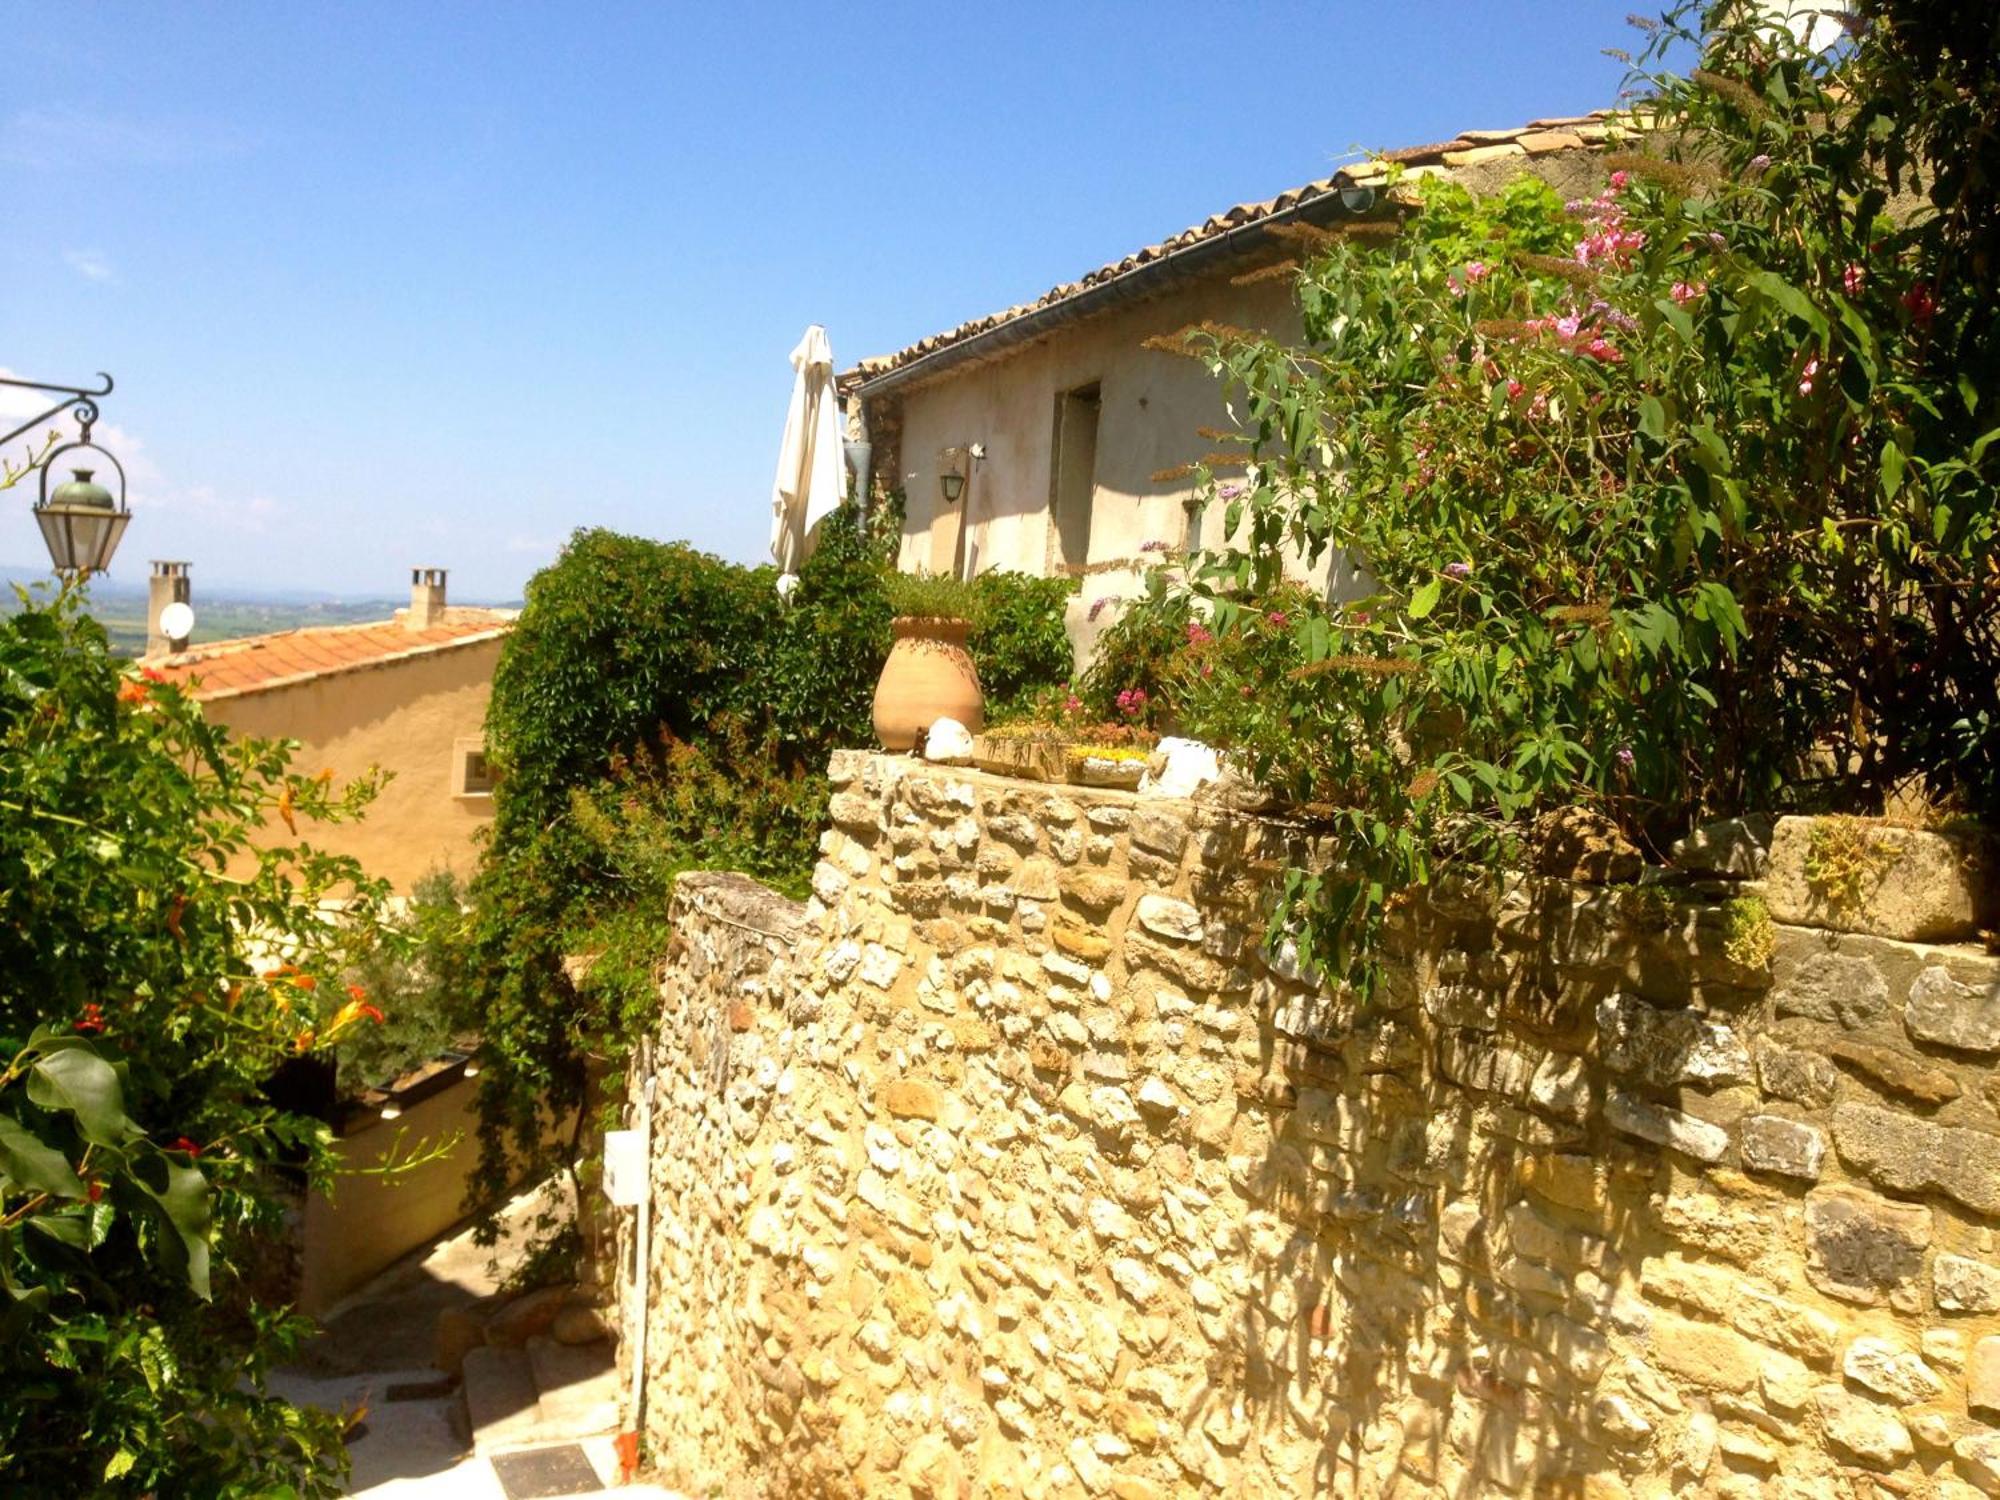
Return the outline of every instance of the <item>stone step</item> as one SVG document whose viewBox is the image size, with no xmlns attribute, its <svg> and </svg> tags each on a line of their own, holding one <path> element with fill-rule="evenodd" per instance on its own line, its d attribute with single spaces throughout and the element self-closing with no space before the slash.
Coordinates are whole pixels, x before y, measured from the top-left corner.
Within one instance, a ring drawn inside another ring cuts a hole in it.
<svg viewBox="0 0 2000 1500">
<path fill-rule="evenodd" d="M 541 1335 L 528 1339 L 527 1351 L 541 1410 L 544 1433 L 577 1438 L 616 1430 L 620 1413 L 620 1394 L 614 1345 L 608 1339 L 580 1345 L 566 1345 Z"/>
<path fill-rule="evenodd" d="M 541 1407 L 531 1362 L 526 1351 L 483 1346 L 468 1351 L 463 1359 L 461 1392 L 474 1453 L 483 1454 L 543 1442 Z"/>
</svg>

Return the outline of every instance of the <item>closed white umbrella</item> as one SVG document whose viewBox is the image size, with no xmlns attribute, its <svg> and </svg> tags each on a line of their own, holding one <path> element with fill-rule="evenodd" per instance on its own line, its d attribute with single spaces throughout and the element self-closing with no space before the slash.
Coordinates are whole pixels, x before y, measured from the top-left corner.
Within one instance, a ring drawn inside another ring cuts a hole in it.
<svg viewBox="0 0 2000 1500">
<path fill-rule="evenodd" d="M 773 491 L 772 555 L 783 575 L 793 575 L 811 551 L 814 529 L 844 498 L 844 460 L 842 434 L 830 347 L 823 327 L 812 324 L 790 356 L 795 376 Z"/>
</svg>

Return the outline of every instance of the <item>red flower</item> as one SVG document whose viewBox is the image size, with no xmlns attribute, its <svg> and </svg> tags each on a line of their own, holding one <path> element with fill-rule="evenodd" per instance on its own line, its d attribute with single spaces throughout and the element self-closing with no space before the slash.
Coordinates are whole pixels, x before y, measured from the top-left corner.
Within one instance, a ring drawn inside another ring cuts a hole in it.
<svg viewBox="0 0 2000 1500">
<path fill-rule="evenodd" d="M 106 1028 L 101 1005 L 93 1002 L 85 1004 L 82 1016 L 73 1024 L 73 1030 L 79 1033 L 102 1033 Z"/>
<path fill-rule="evenodd" d="M 148 701 L 149 687 L 144 681 L 128 680 L 120 686 L 117 696 L 119 702 L 134 705 L 139 705 Z"/>
<path fill-rule="evenodd" d="M 183 1135 L 177 1138 L 170 1149 L 184 1152 L 191 1158 L 198 1158 L 202 1153 L 203 1148 L 187 1136 Z"/>
<path fill-rule="evenodd" d="M 90 1202 L 95 1203 L 101 1200 L 104 1192 L 104 1184 L 99 1181 L 91 1181 L 87 1187 L 87 1197 Z"/>
<path fill-rule="evenodd" d="M 148 682 L 156 684 L 164 684 L 169 680 L 165 674 L 150 666 L 141 666 L 141 676 Z"/>
<path fill-rule="evenodd" d="M 1901 303 L 1918 327 L 1928 327 L 1935 317 L 1936 307 L 1931 288 L 1927 282 L 1919 281 L 1912 285 L 1900 298 Z"/>
<path fill-rule="evenodd" d="M 351 999 L 357 1002 L 366 1001 L 366 990 L 360 984 L 350 984 L 346 988 Z"/>
</svg>

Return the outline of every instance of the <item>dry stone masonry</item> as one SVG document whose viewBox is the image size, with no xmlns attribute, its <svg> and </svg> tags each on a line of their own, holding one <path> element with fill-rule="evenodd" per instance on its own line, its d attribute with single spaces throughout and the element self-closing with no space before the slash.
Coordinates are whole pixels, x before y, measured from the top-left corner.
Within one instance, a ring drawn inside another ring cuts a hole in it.
<svg viewBox="0 0 2000 1500">
<path fill-rule="evenodd" d="M 1227 1496 L 1966 1497 L 2000 1494 L 2000 965 L 1973 937 L 1984 899 L 1971 853 L 1901 830 L 1851 910 L 1809 888 L 1809 825 L 1710 830 L 1680 850 L 1683 868 L 1608 887 L 1543 877 L 1439 895 L 1398 915 L 1388 980 L 1366 1007 L 1306 984 L 1293 953 L 1261 946 L 1271 875 L 1324 853 L 1300 827 L 1211 805 L 1017 782 L 884 756 L 843 752 L 812 899 L 801 907 L 736 876 L 681 880 L 659 1032 L 646 1435 L 654 1460 L 686 1491 L 733 1496 Z"/>
</svg>

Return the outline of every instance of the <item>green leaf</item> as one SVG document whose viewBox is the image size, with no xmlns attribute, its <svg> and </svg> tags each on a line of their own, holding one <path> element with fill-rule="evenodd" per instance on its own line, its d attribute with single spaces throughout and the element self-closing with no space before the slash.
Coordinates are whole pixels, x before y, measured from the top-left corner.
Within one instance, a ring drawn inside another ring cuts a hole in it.
<svg viewBox="0 0 2000 1500">
<path fill-rule="evenodd" d="M 1658 298 L 1654 304 L 1683 342 L 1691 344 L 1695 341 L 1694 323 L 1688 312 L 1668 298 Z"/>
<path fill-rule="evenodd" d="M 1439 602 L 1442 588 L 1440 580 L 1433 578 L 1418 588 L 1412 597 L 1406 611 L 1406 616 L 1411 620 L 1421 620 L 1429 616 Z"/>
<path fill-rule="evenodd" d="M 62 1153 L 41 1140 L 14 1118 L 0 1114 L 0 1175 L 27 1191 L 77 1199 L 85 1194 L 85 1186 Z"/>
<path fill-rule="evenodd" d="M 122 1086 L 112 1066 L 87 1046 L 69 1046 L 36 1058 L 28 1079 L 29 1099 L 46 1109 L 62 1109 L 73 1113 L 85 1138 L 100 1145 L 122 1145 L 141 1134 L 125 1113 Z"/>
<path fill-rule="evenodd" d="M 102 1476 L 105 1481 L 115 1480 L 130 1472 L 137 1462 L 137 1455 L 131 1450 L 120 1447 L 106 1463 Z"/>
<path fill-rule="evenodd" d="M 1779 305 L 1784 311 L 1811 327 L 1823 340 L 1831 329 L 1828 320 L 1801 290 L 1769 270 L 1751 273 L 1748 279 L 1750 284 Z"/>
<path fill-rule="evenodd" d="M 1893 501 L 1902 487 L 1906 462 L 1905 455 L 1892 437 L 1885 441 L 1881 453 L 1881 492 L 1885 502 Z"/>
<path fill-rule="evenodd" d="M 78 1251 L 88 1251 L 88 1222 L 83 1216 L 75 1214 L 36 1214 L 27 1219 L 25 1224 L 57 1243 Z"/>
<path fill-rule="evenodd" d="M 36 1318 L 47 1310 L 52 1297 L 50 1289 L 47 1285 L 37 1285 L 23 1292 L 16 1292 L 9 1287 L 11 1301 L 0 1315 L 0 1338 L 11 1344 L 25 1333 Z M 16 1400 L 21 1398 L 18 1388 L 11 1393 Z"/>
<path fill-rule="evenodd" d="M 1688 428 L 1695 445 L 1697 462 L 1713 475 L 1728 475 L 1733 466 L 1729 449 L 1709 423 L 1697 423 Z"/>
<path fill-rule="evenodd" d="M 1665 409 L 1657 397 L 1648 395 L 1641 399 L 1638 409 L 1638 428 L 1641 433 L 1656 441 L 1663 441 L 1666 433 L 1666 422 Z"/>
<path fill-rule="evenodd" d="M 151 1172 L 135 1172 L 133 1181 L 158 1207 L 174 1237 L 161 1240 L 162 1247 L 177 1246 L 190 1287 L 204 1302 L 210 1299 L 209 1270 L 211 1211 L 211 1194 L 206 1180 L 197 1169 L 178 1165 L 162 1155 L 149 1164 L 165 1168 L 165 1187 L 156 1189 L 147 1179 Z"/>
</svg>

